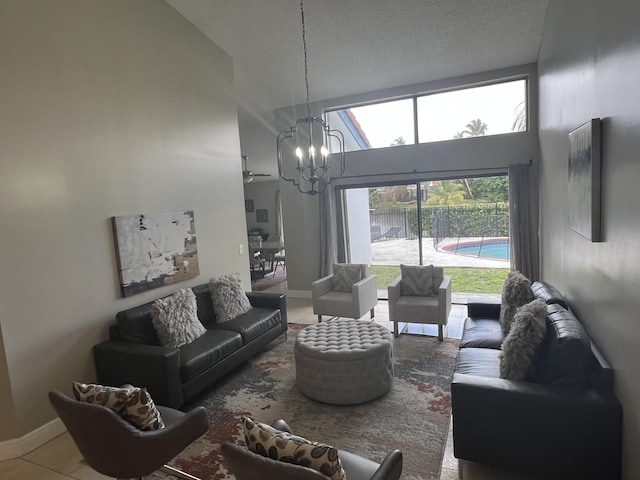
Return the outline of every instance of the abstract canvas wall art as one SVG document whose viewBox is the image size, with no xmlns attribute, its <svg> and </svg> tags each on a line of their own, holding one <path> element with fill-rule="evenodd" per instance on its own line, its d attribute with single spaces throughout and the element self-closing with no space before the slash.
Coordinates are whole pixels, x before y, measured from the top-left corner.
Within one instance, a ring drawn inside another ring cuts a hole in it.
<svg viewBox="0 0 640 480">
<path fill-rule="evenodd" d="M 122 293 L 125 297 L 163 286 L 187 280 L 199 275 L 198 255 L 195 231 L 194 211 L 116 216 L 112 218 Z"/>
<path fill-rule="evenodd" d="M 601 126 L 600 119 L 595 118 L 571 131 L 569 135 L 568 186 L 568 223 L 570 228 L 579 234 L 594 242 L 601 241 L 601 141 Z"/>
</svg>

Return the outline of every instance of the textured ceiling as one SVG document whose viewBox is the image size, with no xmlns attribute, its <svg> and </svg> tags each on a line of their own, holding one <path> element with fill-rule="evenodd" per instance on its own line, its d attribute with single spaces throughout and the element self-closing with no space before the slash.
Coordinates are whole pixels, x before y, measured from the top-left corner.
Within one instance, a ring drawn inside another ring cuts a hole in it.
<svg viewBox="0 0 640 480">
<path fill-rule="evenodd" d="M 536 62 L 548 0 L 306 0 L 304 7 L 308 53 L 310 101 L 316 101 L 375 91 Z M 252 170 L 272 174 L 260 180 L 272 180 L 277 173 L 270 135 L 267 149 L 250 127 L 253 121 L 276 108 L 305 102 L 303 50 L 299 0 L 165 0 L 232 57 L 239 113 L 243 153 L 249 155 Z"/>
<path fill-rule="evenodd" d="M 339 97 L 529 63 L 536 62 L 548 0 L 307 0 L 304 5 L 307 41 L 311 101 Z M 299 1 L 295 0 L 166 0 L 179 12 L 209 37 L 233 58 L 237 91 L 240 101 L 251 110 L 262 111 L 305 102 L 303 56 Z"/>
</svg>

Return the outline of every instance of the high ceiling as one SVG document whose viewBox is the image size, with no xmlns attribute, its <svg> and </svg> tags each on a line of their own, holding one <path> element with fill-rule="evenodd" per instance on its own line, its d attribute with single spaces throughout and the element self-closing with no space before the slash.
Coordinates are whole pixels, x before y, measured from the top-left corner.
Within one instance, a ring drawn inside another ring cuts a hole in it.
<svg viewBox="0 0 640 480">
<path fill-rule="evenodd" d="M 309 82 L 311 101 L 334 98 L 536 62 L 548 0 L 307 0 L 304 5 L 308 54 Z M 303 51 L 299 0 L 165 0 L 232 57 L 238 102 L 242 115 L 258 115 L 276 108 L 305 102 Z"/>
</svg>

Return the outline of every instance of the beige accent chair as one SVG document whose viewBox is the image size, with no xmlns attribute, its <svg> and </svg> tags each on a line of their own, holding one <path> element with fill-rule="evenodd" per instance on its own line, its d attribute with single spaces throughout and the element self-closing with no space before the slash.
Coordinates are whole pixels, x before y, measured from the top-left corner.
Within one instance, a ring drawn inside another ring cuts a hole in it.
<svg viewBox="0 0 640 480">
<path fill-rule="evenodd" d="M 343 317 L 358 319 L 365 315 L 368 310 L 372 319 L 374 318 L 374 309 L 377 304 L 377 276 L 368 274 L 368 264 L 334 264 L 334 273 L 312 282 L 312 295 L 313 313 L 318 316 L 318 322 L 322 322 L 322 316 Z M 360 272 L 354 277 L 356 271 Z M 350 282 L 349 277 L 355 281 Z"/>
<path fill-rule="evenodd" d="M 389 320 L 394 323 L 394 335 L 398 337 L 398 322 L 421 324 L 438 324 L 438 340 L 443 341 L 443 331 L 448 319 L 451 308 L 451 277 L 443 275 L 443 267 L 433 267 L 434 275 L 438 274 L 443 279 L 439 286 L 437 295 L 427 296 L 402 295 L 402 276 L 398 276 L 388 287 Z"/>
</svg>

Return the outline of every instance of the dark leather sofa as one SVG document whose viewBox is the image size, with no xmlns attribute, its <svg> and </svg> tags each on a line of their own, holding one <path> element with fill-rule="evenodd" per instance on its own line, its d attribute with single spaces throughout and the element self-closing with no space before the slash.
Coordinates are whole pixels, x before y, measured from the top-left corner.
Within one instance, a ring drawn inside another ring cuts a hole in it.
<svg viewBox="0 0 640 480">
<path fill-rule="evenodd" d="M 93 347 L 94 358 L 98 383 L 106 385 L 117 385 L 130 384 L 147 388 L 155 403 L 169 407 L 176 408 L 266 347 L 271 341 L 284 334 L 285 338 L 288 329 L 285 294 L 247 293 L 253 309 L 230 321 L 218 323 L 214 312 L 208 284 L 203 284 L 192 288 L 197 300 L 198 318 L 208 331 L 189 344 L 176 348 L 160 346 L 151 318 L 151 302 L 116 313 L 116 323 L 109 328 L 110 339 Z"/>
<path fill-rule="evenodd" d="M 454 456 L 459 459 L 459 474 L 463 477 L 464 460 L 535 474 L 547 478 L 568 479 L 620 479 L 621 472 L 622 408 L 613 391 L 613 371 L 590 338 L 585 328 L 572 313 L 563 295 L 548 283 L 534 282 L 532 288 L 535 297 L 544 299 L 547 304 L 547 333 L 526 381 L 513 381 L 500 378 L 499 361 L 500 348 L 504 337 L 499 324 L 500 303 L 470 302 L 461 340 L 458 362 L 452 381 L 452 399 Z"/>
</svg>

